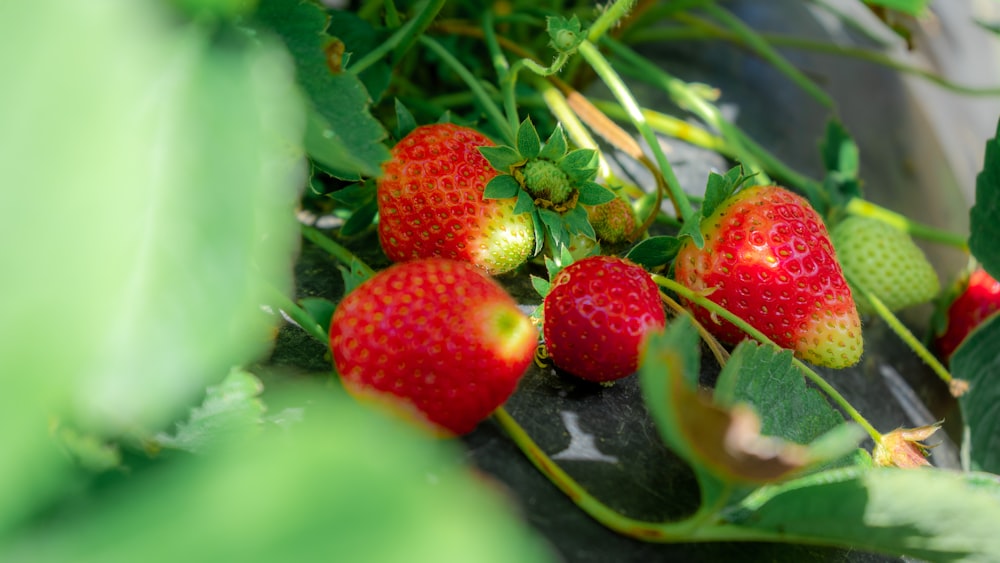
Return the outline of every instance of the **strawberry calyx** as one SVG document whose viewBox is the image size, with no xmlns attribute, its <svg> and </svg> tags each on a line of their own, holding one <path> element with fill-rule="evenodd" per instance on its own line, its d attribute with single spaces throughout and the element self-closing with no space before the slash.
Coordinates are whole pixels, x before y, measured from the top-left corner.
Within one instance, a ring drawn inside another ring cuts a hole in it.
<svg viewBox="0 0 1000 563">
<path fill-rule="evenodd" d="M 587 207 L 596 206 L 615 200 L 615 192 L 594 182 L 598 169 L 598 152 L 590 149 L 570 149 L 562 128 L 558 125 L 543 144 L 531 119 L 525 119 L 518 128 L 515 146 L 480 146 L 480 152 L 499 174 L 487 184 L 483 198 L 517 198 L 515 213 L 531 213 L 538 234 L 544 235 L 536 237 L 536 252 L 541 252 L 546 240 L 550 240 L 555 248 L 570 246 L 573 235 L 581 235 L 595 241 L 599 239 L 588 217 Z"/>
</svg>

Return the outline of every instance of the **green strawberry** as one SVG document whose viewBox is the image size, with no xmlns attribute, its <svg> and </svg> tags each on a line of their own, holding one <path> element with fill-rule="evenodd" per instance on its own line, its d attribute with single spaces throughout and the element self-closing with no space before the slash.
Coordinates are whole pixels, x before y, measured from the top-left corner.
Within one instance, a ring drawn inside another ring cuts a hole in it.
<svg viewBox="0 0 1000 563">
<path fill-rule="evenodd" d="M 675 278 L 678 283 L 698 292 L 736 315 L 783 347 L 793 350 L 798 357 L 817 365 L 838 368 L 854 365 L 861 357 L 863 346 L 860 322 L 851 292 L 838 263 L 824 223 L 805 199 L 779 186 L 755 186 L 740 190 L 721 203 L 699 226 L 706 242 L 700 250 L 690 238 L 683 244 L 675 260 Z M 690 304 L 697 319 L 722 342 L 736 343 L 746 335 L 733 324 L 718 318 L 703 308 Z"/>
<path fill-rule="evenodd" d="M 882 221 L 868 217 L 850 216 L 831 229 L 830 235 L 843 271 L 851 283 L 875 295 L 892 311 L 931 301 L 941 289 L 936 273 L 922 251 L 908 234 Z M 860 312 L 865 314 L 873 312 L 871 304 L 855 290 L 856 302 Z"/>
<path fill-rule="evenodd" d="M 554 365 L 584 379 L 601 382 L 612 381 L 635 373 L 645 336 L 651 330 L 665 327 L 665 317 L 657 286 L 643 268 L 625 259 L 611 256 L 592 256 L 570 264 L 554 276 L 543 303 L 543 330 L 546 349 Z"/>
<path fill-rule="evenodd" d="M 501 286 L 469 263 L 438 258 L 431 258 L 394 265 L 362 283 L 339 303 L 331 319 L 330 344 L 334 362 L 346 389 L 358 398 L 373 400 L 443 433 L 466 434 L 509 398 L 534 356 L 538 334 L 533 324 Z"/>
<path fill-rule="evenodd" d="M 468 261 L 492 275 L 507 272 L 521 266 L 535 251 L 534 225 L 530 213 L 515 213 L 516 198 L 483 198 L 485 187 L 498 173 L 479 152 L 479 148 L 494 146 L 491 140 L 473 129 L 448 123 L 418 126 L 395 145 L 390 158 L 383 166 L 383 175 L 378 179 L 379 238 L 386 255 L 393 261 L 399 262 L 421 258 L 440 257 Z"/>
</svg>

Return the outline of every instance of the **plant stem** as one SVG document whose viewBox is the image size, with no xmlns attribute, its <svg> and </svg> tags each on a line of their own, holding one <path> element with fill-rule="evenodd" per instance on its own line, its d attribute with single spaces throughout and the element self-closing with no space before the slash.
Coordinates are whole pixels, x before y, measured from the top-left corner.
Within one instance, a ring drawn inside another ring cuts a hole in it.
<svg viewBox="0 0 1000 563">
<path fill-rule="evenodd" d="M 310 315 L 290 298 L 275 288 L 270 287 L 269 290 L 272 305 L 283 311 L 308 334 L 325 345 L 329 346 L 329 337 L 325 330 L 318 324 L 314 318 Z"/>
<path fill-rule="evenodd" d="M 492 122 L 497 130 L 504 138 L 504 142 L 513 145 L 515 141 L 514 136 L 514 131 L 502 112 L 475 76 L 452 54 L 439 43 L 426 35 L 421 35 L 419 39 L 420 43 L 432 50 L 447 65 L 459 76 L 483 107 L 488 119 Z"/>
<path fill-rule="evenodd" d="M 662 173 L 672 200 L 678 208 L 678 215 L 687 222 L 695 218 L 693 207 L 681 187 L 652 129 L 647 122 L 634 98 L 620 77 L 593 43 L 584 40 L 577 49 L 583 57 L 607 86 L 628 114 L 630 119 L 652 150 L 656 162 Z"/>
<path fill-rule="evenodd" d="M 785 75 L 803 90 L 827 108 L 834 108 L 835 104 L 830 96 L 792 65 L 757 33 L 727 10 L 714 3 L 708 3 L 703 9 L 730 29 L 743 43 Z"/>
<path fill-rule="evenodd" d="M 849 214 L 877 219 L 911 235 L 930 241 L 952 246 L 967 253 L 969 252 L 967 238 L 961 235 L 916 222 L 903 215 L 863 199 L 855 197 L 850 200 L 845 209 Z"/>
<path fill-rule="evenodd" d="M 384 42 L 357 61 L 349 65 L 348 70 L 355 75 L 359 74 L 376 62 L 386 56 L 390 51 L 394 51 L 394 55 L 397 60 L 413 45 L 424 32 L 444 6 L 446 0 L 427 0 L 421 7 L 414 18 L 398 30 Z"/>
<path fill-rule="evenodd" d="M 699 306 L 728 321 L 747 334 L 760 342 L 769 344 L 778 347 L 771 339 L 739 317 L 723 307 L 669 278 L 654 273 L 651 278 L 659 285 L 674 292 Z M 831 398 L 836 404 L 842 408 L 849 417 L 863 427 L 876 444 L 881 443 L 883 437 L 851 403 L 815 371 L 797 358 L 793 358 L 793 364 L 802 371 L 805 376 Z"/>
<path fill-rule="evenodd" d="M 875 311 L 917 356 L 926 363 L 943 382 L 947 384 L 952 395 L 957 397 L 964 393 L 968 388 L 967 382 L 953 377 L 946 367 L 929 351 L 874 293 L 848 279 L 853 289 L 857 290 L 863 297 L 869 301 Z"/>
<path fill-rule="evenodd" d="M 590 42 L 595 43 L 599 41 L 607 32 L 610 28 L 615 26 L 634 6 L 636 0 L 615 0 L 612 4 L 605 9 L 589 28 L 587 38 Z"/>
<path fill-rule="evenodd" d="M 329 253 L 346 266 L 359 268 L 366 277 L 370 277 L 376 273 L 373 269 L 357 257 L 349 250 L 311 226 L 303 225 L 301 228 L 303 236 L 321 248 Z"/>
</svg>

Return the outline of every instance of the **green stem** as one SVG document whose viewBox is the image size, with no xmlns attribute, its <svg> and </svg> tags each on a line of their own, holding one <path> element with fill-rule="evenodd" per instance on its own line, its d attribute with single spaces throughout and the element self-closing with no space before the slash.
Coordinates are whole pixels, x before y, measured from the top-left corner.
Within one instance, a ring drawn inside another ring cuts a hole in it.
<svg viewBox="0 0 1000 563">
<path fill-rule="evenodd" d="M 615 0 L 611 5 L 606 8 L 594 22 L 588 30 L 587 39 L 591 42 L 596 43 L 606 34 L 607 30 L 613 27 L 631 10 L 635 3 L 635 0 Z"/>
<path fill-rule="evenodd" d="M 362 261 L 349 250 L 333 240 L 326 236 L 321 232 L 313 227 L 303 225 L 301 228 L 303 236 L 321 248 L 329 253 L 346 266 L 359 269 L 367 278 L 372 276 L 376 273 L 373 269 Z"/>
<path fill-rule="evenodd" d="M 417 13 L 416 17 L 400 28 L 384 42 L 354 63 L 349 65 L 348 70 L 355 75 L 359 74 L 376 62 L 386 56 L 390 51 L 394 51 L 394 55 L 397 60 L 402 57 L 424 32 L 444 6 L 446 0 L 429 0 L 422 5 Z"/>
<path fill-rule="evenodd" d="M 329 336 L 323 328 L 318 324 L 314 318 L 310 315 L 290 298 L 275 288 L 269 288 L 271 304 L 277 308 L 283 311 L 308 334 L 325 345 L 329 346 Z"/>
<path fill-rule="evenodd" d="M 628 114 L 630 119 L 652 150 L 655 160 L 663 175 L 673 200 L 677 206 L 679 215 L 686 221 L 693 220 L 695 212 L 680 184 L 656 137 L 631 93 L 620 77 L 594 44 L 588 41 L 583 41 L 577 49 L 583 57 L 607 86 Z"/>
<path fill-rule="evenodd" d="M 863 199 L 855 197 L 848 202 L 846 210 L 849 214 L 877 219 L 911 235 L 930 241 L 952 246 L 967 253 L 969 252 L 967 239 L 961 235 L 916 222 L 903 215 L 880 206 Z"/>
<path fill-rule="evenodd" d="M 854 290 L 858 291 L 864 298 L 868 300 L 876 312 L 914 353 L 932 369 L 937 376 L 951 388 L 955 380 L 948 370 L 913 334 L 876 295 L 848 278 L 849 282 Z"/>
<path fill-rule="evenodd" d="M 451 53 L 435 40 L 425 35 L 420 35 L 419 42 L 431 50 L 460 77 L 483 107 L 487 116 L 500 134 L 504 137 L 504 142 L 513 145 L 515 141 L 514 132 L 503 113 L 476 77 Z"/>
<path fill-rule="evenodd" d="M 511 131 L 516 131 L 520 123 L 517 107 L 516 94 L 516 77 L 512 76 L 512 70 L 509 62 L 501 49 L 494 27 L 493 10 L 486 10 L 483 19 L 483 28 L 484 39 L 500 85 L 501 94 L 508 125 Z"/>
<path fill-rule="evenodd" d="M 591 494 L 546 454 L 508 412 L 502 407 L 495 411 L 493 417 L 533 465 L 576 505 L 598 523 L 620 534 L 647 542 L 664 543 L 702 541 L 797 541 L 768 531 L 733 525 L 718 523 L 718 512 L 704 509 L 698 511 L 690 518 L 667 522 L 652 522 L 630 518 L 612 509 Z"/>
<path fill-rule="evenodd" d="M 783 57 L 757 33 L 727 10 L 715 4 L 708 4 L 703 8 L 706 12 L 720 21 L 726 26 L 746 45 L 758 55 L 784 74 L 798 86 L 827 108 L 834 108 L 835 104 L 830 96 Z"/>
<path fill-rule="evenodd" d="M 760 342 L 781 348 L 768 337 L 742 319 L 725 308 L 669 278 L 653 273 L 652 278 L 658 285 L 676 293 L 691 302 L 728 321 L 747 334 Z M 845 397 L 810 367 L 797 358 L 793 358 L 793 363 L 806 377 L 826 394 L 869 434 L 876 444 L 881 443 L 882 435 Z"/>
</svg>

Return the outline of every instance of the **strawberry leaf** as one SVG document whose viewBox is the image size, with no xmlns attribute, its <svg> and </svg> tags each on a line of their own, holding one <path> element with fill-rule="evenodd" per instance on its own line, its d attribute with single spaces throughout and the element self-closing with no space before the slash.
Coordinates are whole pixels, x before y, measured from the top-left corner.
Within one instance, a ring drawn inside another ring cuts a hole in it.
<svg viewBox="0 0 1000 563">
<path fill-rule="evenodd" d="M 537 157 L 541 149 L 541 142 L 538 134 L 530 119 L 526 118 L 518 127 L 516 139 L 517 145 L 517 150 L 524 159 L 531 159 Z"/>
<path fill-rule="evenodd" d="M 516 167 L 524 163 L 525 159 L 519 152 L 508 146 L 501 146 L 485 147 L 479 147 L 479 151 L 487 160 L 493 168 L 502 173 L 508 174 Z"/>
<path fill-rule="evenodd" d="M 613 200 L 616 196 L 611 190 L 592 181 L 587 181 L 582 183 L 578 186 L 579 196 L 578 203 L 585 205 L 589 205 L 593 206 L 602 204 Z"/>
<path fill-rule="evenodd" d="M 583 207 L 579 205 L 562 215 L 564 225 L 568 233 L 573 234 L 580 234 L 588 238 L 596 240 L 596 234 L 592 226 L 589 221 L 588 215 L 586 211 Z"/>
<path fill-rule="evenodd" d="M 365 86 L 357 76 L 348 72 L 333 73 L 329 65 L 325 48 L 331 38 L 326 32 L 330 17 L 317 5 L 305 2 L 285 2 L 281 0 L 261 0 L 256 14 L 257 23 L 277 34 L 287 47 L 293 58 L 297 69 L 297 80 L 311 102 L 315 116 L 311 119 L 306 145 L 310 154 L 324 154 L 324 164 L 335 177 L 354 179 L 361 175 L 375 177 L 379 175 L 381 163 L 389 158 L 389 150 L 381 143 L 388 135 L 379 122 L 369 112 L 370 96 Z"/>
<path fill-rule="evenodd" d="M 975 203 L 970 212 L 970 231 L 969 244 L 970 250 L 988 273 L 996 279 L 1000 279 L 1000 245 L 996 245 L 1000 237 L 1000 123 L 998 123 L 997 135 L 986 143 L 983 169 L 977 174 Z"/>
<path fill-rule="evenodd" d="M 751 341 L 745 341 L 734 350 L 731 358 L 720 374 L 715 390 L 715 401 L 727 407 L 739 402 L 750 403 L 762 418 L 761 434 L 780 437 L 800 444 L 809 444 L 824 434 L 845 423 L 843 418 L 816 389 L 807 387 L 800 371 L 792 364 L 793 355 L 791 351 L 768 345 L 759 345 Z"/>
<path fill-rule="evenodd" d="M 483 199 L 504 199 L 518 197 L 521 191 L 521 187 L 515 178 L 508 174 L 500 174 L 492 179 L 485 187 L 483 194 Z"/>
<path fill-rule="evenodd" d="M 675 257 L 681 245 L 680 238 L 669 236 L 656 236 L 645 239 L 633 246 L 626 255 L 628 259 L 642 266 L 648 270 L 654 269 L 667 264 Z"/>
<path fill-rule="evenodd" d="M 537 156 L 541 158 L 556 162 L 560 160 L 567 153 L 567 142 L 561 125 L 557 125 L 547 140 Z"/>
<path fill-rule="evenodd" d="M 378 204 L 376 200 L 372 198 L 353 211 L 340 230 L 340 234 L 344 236 L 352 236 L 360 233 L 370 226 L 373 222 L 378 210 Z"/>
<path fill-rule="evenodd" d="M 562 215 L 547 209 L 539 209 L 538 212 L 541 220 L 553 243 L 555 248 L 568 247 L 570 242 L 569 234 L 565 228 Z"/>
<path fill-rule="evenodd" d="M 262 383 L 254 375 L 239 369 L 233 369 L 220 384 L 207 387 L 205 399 L 201 405 L 192 409 L 188 420 L 177 424 L 176 432 L 172 434 L 160 433 L 153 438 L 153 445 L 157 447 L 199 452 L 214 444 L 227 443 L 245 436 L 258 428 L 265 408 L 259 396 L 263 389 Z"/>
<path fill-rule="evenodd" d="M 1000 315 L 995 315 L 972 331 L 954 353 L 950 361 L 953 376 L 966 380 L 971 388 L 958 399 L 968 439 L 970 469 L 1000 473 L 1000 410 L 996 409 L 1000 401 L 1000 363 L 996 351 L 996 343 L 1000 341 Z"/>
<path fill-rule="evenodd" d="M 396 119 L 396 126 L 394 132 L 396 139 L 401 139 L 411 132 L 417 127 L 417 123 L 414 117 L 407 107 L 396 97 L 394 104 Z"/>
<path fill-rule="evenodd" d="M 928 561 L 995 561 L 1000 550 L 995 524 L 1000 515 L 1000 484 L 995 475 L 958 473 L 934 469 L 914 470 L 852 467 L 826 471 L 777 485 L 766 486 L 744 499 L 741 509 L 727 515 L 729 522 L 773 534 L 779 538 L 794 538 L 812 543 L 839 545 L 867 551 L 878 551 L 909 556 Z"/>
</svg>

